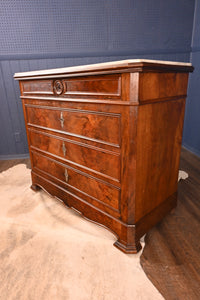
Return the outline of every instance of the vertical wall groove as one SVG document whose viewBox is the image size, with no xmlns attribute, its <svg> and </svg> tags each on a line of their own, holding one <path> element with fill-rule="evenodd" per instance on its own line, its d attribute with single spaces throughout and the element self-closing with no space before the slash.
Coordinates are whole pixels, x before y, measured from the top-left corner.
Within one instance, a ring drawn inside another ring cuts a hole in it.
<svg viewBox="0 0 200 300">
<path fill-rule="evenodd" d="M 195 0 L 194 22 L 193 26 L 192 41 L 191 62 L 195 68 L 194 72 L 190 75 L 189 80 L 188 93 L 188 97 L 186 105 L 185 121 L 184 126 L 183 140 L 183 144 L 186 148 L 190 150 L 199 156 L 200 156 L 200 90 L 199 86 L 200 80 L 200 1 Z"/>
</svg>

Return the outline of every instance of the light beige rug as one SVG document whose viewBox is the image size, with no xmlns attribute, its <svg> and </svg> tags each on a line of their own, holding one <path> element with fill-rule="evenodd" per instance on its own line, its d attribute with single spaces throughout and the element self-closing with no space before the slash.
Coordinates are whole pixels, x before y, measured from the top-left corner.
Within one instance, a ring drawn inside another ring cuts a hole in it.
<svg viewBox="0 0 200 300">
<path fill-rule="evenodd" d="M 163 298 L 148 279 L 140 266 L 139 259 L 141 252 L 136 255 L 127 255 L 121 252 L 113 246 L 116 238 L 112 233 L 84 219 L 72 210 L 65 207 L 58 201 L 42 191 L 35 193 L 30 188 L 30 170 L 21 164 L 11 168 L 0 174 L 0 300 L 7 300 L 61 300 L 134 300 L 155 300 Z"/>
</svg>

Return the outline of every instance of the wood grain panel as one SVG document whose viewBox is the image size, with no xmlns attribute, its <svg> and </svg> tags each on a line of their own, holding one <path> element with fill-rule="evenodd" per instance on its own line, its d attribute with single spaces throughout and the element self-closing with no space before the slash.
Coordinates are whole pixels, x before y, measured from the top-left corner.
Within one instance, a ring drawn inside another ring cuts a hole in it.
<svg viewBox="0 0 200 300">
<path fill-rule="evenodd" d="M 110 75 L 106 76 L 100 76 L 80 77 L 72 79 L 63 80 L 65 87 L 65 94 L 68 95 L 78 95 L 80 98 L 80 95 L 95 96 L 120 96 L 121 94 L 121 76 L 117 75 Z"/>
<path fill-rule="evenodd" d="M 24 95 L 33 94 L 48 94 L 53 95 L 53 90 L 52 81 L 50 80 L 43 80 L 39 81 L 30 80 L 23 82 L 22 83 L 22 90 Z"/>
<path fill-rule="evenodd" d="M 46 128 L 50 128 L 61 131 L 74 134 L 83 137 L 81 138 L 87 137 L 93 139 L 97 141 L 103 141 L 119 145 L 120 143 L 120 115 L 108 113 L 104 113 L 88 111 L 75 110 L 63 109 L 62 111 L 60 110 L 53 109 L 49 107 L 36 107 L 26 106 L 26 110 L 28 122 L 28 124 L 41 126 Z"/>
<path fill-rule="evenodd" d="M 80 102 L 63 101 L 59 101 L 47 100 L 45 97 L 45 100 L 27 99 L 26 98 L 22 100 L 25 104 L 25 106 L 35 107 L 35 106 L 39 107 L 40 106 L 44 107 L 55 108 L 55 110 L 63 110 L 76 111 L 80 110 L 86 113 L 89 111 L 96 113 L 104 113 L 111 115 L 118 116 L 120 120 L 120 128 L 119 137 L 120 145 L 107 142 L 84 137 L 84 142 L 83 137 L 71 134 L 71 133 L 64 132 L 65 137 L 71 140 L 75 140 L 79 142 L 83 142 L 90 145 L 95 146 L 98 148 L 108 149 L 108 150 L 120 153 L 121 149 L 120 150 L 121 141 L 122 111 L 121 106 L 117 105 L 101 104 Z M 40 128 L 39 131 L 49 131 L 50 134 L 54 130 L 55 135 L 63 137 L 63 131 L 49 129 L 45 128 Z M 34 124 L 32 129 L 36 129 Z M 28 128 L 32 127 L 30 124 Z M 98 107 L 98 112 L 97 110 Z"/>
<path fill-rule="evenodd" d="M 174 72 L 172 73 L 142 73 L 140 74 L 139 83 L 139 99 L 140 101 L 144 101 L 160 99 L 165 98 L 182 96 L 186 96 L 187 92 L 187 87 L 188 73 L 178 73 Z"/>
<path fill-rule="evenodd" d="M 79 171 L 66 165 L 59 163 L 52 159 L 46 157 L 35 152 L 32 152 L 33 171 L 37 172 L 37 169 L 56 178 L 60 180 L 62 186 L 74 188 L 74 193 L 78 192 L 82 192 L 96 200 L 107 204 L 115 210 L 119 210 L 120 193 L 120 189 L 104 182 L 102 180 L 98 180 L 91 176 L 85 173 Z M 66 181 L 66 171 L 67 170 L 68 178 Z"/>
<path fill-rule="evenodd" d="M 175 193 L 177 189 L 178 173 L 182 135 L 185 102 L 184 98 L 180 100 L 163 102 L 139 106 L 138 114 L 137 145 L 136 181 L 136 222 L 155 208 L 165 200 Z"/>
<path fill-rule="evenodd" d="M 94 170 L 106 175 L 110 178 L 119 181 L 120 179 L 120 156 L 119 154 L 102 149 L 78 142 L 66 139 L 43 132 L 38 132 L 34 130 L 29 129 L 29 134 L 31 145 L 39 149 L 47 152 L 51 154 L 57 155 L 66 160 L 84 166 L 88 169 Z"/>
<path fill-rule="evenodd" d="M 56 81 L 48 79 L 40 80 L 29 80 L 22 82 L 22 90 L 24 96 L 33 95 L 54 95 L 59 97 L 76 98 L 83 98 L 90 97 L 99 99 L 103 98 L 110 99 L 119 99 L 121 95 L 121 75 L 117 75 L 97 76 L 92 76 L 88 77 L 88 76 L 65 79 L 61 79 L 58 80 L 63 87 L 63 89 L 58 94 L 56 91 L 56 84 L 55 86 Z"/>
</svg>

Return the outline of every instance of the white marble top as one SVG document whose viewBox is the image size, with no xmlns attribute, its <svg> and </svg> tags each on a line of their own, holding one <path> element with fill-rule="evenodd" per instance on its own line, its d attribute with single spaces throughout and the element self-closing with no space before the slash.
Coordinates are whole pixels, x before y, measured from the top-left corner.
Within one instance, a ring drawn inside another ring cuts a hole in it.
<svg viewBox="0 0 200 300">
<path fill-rule="evenodd" d="M 145 59 L 130 59 L 126 60 L 114 61 L 109 62 L 101 63 L 86 65 L 77 66 L 60 68 L 44 70 L 40 70 L 28 72 L 23 72 L 17 73 L 16 72 L 14 76 L 17 80 L 18 78 L 35 76 L 50 75 L 63 74 L 79 72 L 88 71 L 92 71 L 101 69 L 104 70 L 109 69 L 113 69 L 129 67 L 134 67 L 134 65 L 141 64 L 156 64 L 174 66 L 192 67 L 192 63 L 169 61 L 153 60 Z"/>
</svg>

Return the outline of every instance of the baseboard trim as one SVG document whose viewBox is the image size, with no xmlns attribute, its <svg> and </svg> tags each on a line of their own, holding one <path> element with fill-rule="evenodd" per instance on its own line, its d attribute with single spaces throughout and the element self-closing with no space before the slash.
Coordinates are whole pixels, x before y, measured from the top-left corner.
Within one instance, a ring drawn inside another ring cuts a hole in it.
<svg viewBox="0 0 200 300">
<path fill-rule="evenodd" d="M 21 159 L 25 159 L 29 158 L 29 153 L 24 153 L 26 154 L 18 154 L 4 155 L 0 155 L 0 160 L 8 160 Z"/>
<path fill-rule="evenodd" d="M 197 150 L 192 147 L 191 147 L 184 143 L 183 145 L 182 143 L 182 147 L 187 150 L 191 152 L 195 155 L 199 157 L 200 157 L 200 151 Z"/>
</svg>

